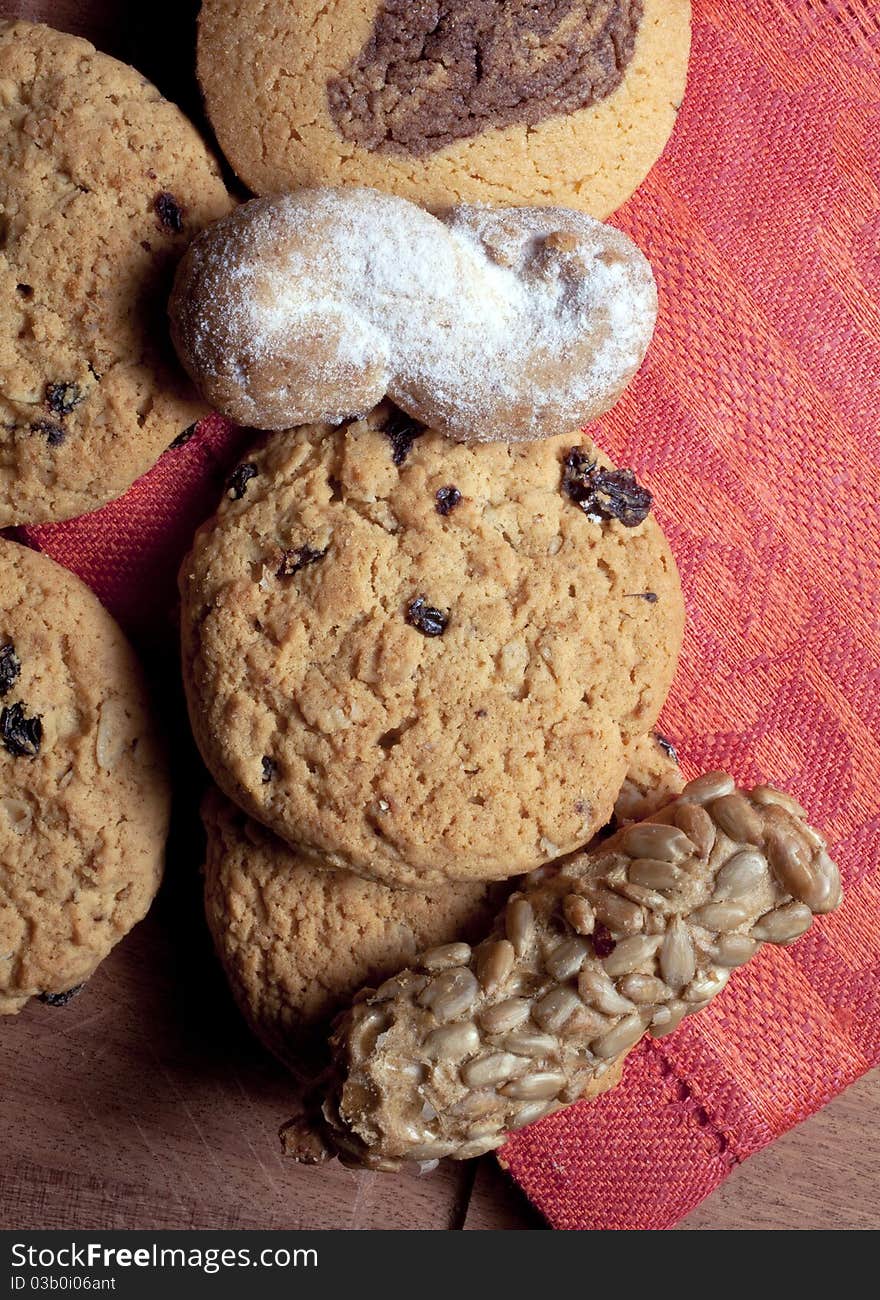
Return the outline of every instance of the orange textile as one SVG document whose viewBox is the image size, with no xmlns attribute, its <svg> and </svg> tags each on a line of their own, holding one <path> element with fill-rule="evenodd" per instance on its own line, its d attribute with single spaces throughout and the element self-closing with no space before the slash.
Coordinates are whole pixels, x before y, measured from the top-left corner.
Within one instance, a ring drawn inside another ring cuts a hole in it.
<svg viewBox="0 0 880 1300">
<path fill-rule="evenodd" d="M 512 1137 L 500 1157 L 550 1223 L 559 1228 L 664 1228 L 678 1221 L 741 1160 L 814 1111 L 880 1058 L 880 886 L 878 574 L 880 570 L 880 6 L 876 0 L 696 0 L 691 80 L 676 131 L 661 161 L 617 219 L 653 262 L 662 300 L 659 324 L 647 363 L 619 405 L 592 432 L 618 463 L 632 465 L 651 487 L 680 566 L 690 616 L 682 664 L 663 721 L 689 775 L 720 765 L 748 784 L 768 779 L 793 791 L 828 837 L 848 888 L 845 904 L 790 949 L 765 949 L 706 1010 L 668 1038 L 644 1044 L 630 1059 L 623 1084 L 594 1104 L 574 1107 Z M 69 524 L 23 530 L 25 537 L 83 575 L 135 634 L 169 627 L 174 571 L 196 522 L 209 511 L 239 435 L 214 416 L 116 504 Z"/>
</svg>

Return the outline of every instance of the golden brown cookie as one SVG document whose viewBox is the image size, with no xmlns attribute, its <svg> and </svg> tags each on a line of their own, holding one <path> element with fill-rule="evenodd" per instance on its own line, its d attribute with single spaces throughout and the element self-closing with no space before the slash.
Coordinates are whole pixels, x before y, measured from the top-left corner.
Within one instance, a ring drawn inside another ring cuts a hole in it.
<svg viewBox="0 0 880 1300">
<path fill-rule="evenodd" d="M 217 515 L 200 530 L 181 572 L 184 673 L 194 733 L 216 781 L 242 808 L 308 854 L 389 884 L 423 889 L 450 879 L 491 879 L 520 874 L 582 845 L 607 820 L 625 772 L 625 743 L 650 729 L 667 694 L 681 642 L 683 611 L 678 575 L 665 538 L 649 512 L 651 497 L 629 471 L 614 471 L 582 434 L 518 445 L 452 443 L 385 406 L 343 427 L 312 426 L 273 436 L 234 471 Z"/>
<path fill-rule="evenodd" d="M 235 421 L 264 430 L 317 421 L 336 422 L 367 410 L 388 395 L 413 417 L 458 441 L 518 441 L 550 436 L 592 422 L 612 406 L 640 366 L 652 336 L 658 303 L 652 271 L 643 254 L 620 230 L 568 209 L 455 207 L 441 220 L 405 199 L 362 187 L 325 187 L 248 202 L 198 236 L 181 261 L 169 306 L 172 333 L 180 358 L 208 401 Z"/>
<path fill-rule="evenodd" d="M 426 946 L 475 938 L 486 929 L 499 905 L 498 885 L 460 882 L 427 892 L 396 890 L 348 872 L 320 869 L 235 806 L 214 789 L 203 801 L 202 816 L 206 831 L 205 908 L 215 947 L 238 1005 L 258 1037 L 282 1059 L 289 1059 L 306 1032 L 330 1018 L 365 982 L 382 981 Z"/>
<path fill-rule="evenodd" d="M 79 580 L 47 557 L 8 541 L 0 541 L 0 1013 L 15 1013 L 34 995 L 55 1003 L 88 978 L 110 950 L 145 913 L 160 883 L 170 804 L 169 782 L 137 661 L 113 619 Z"/>
<path fill-rule="evenodd" d="M 684 91 L 690 42 L 689 0 L 554 0 L 538 6 L 523 0 L 241 0 L 203 0 L 199 28 L 198 71 L 209 115 L 223 150 L 242 180 L 258 195 L 318 184 L 368 184 L 438 208 L 459 202 L 564 205 L 606 218 L 635 190 L 661 152 L 671 132 Z"/>
<path fill-rule="evenodd" d="M 179 367 L 166 337 L 165 306 L 175 265 L 192 234 L 230 209 L 230 202 L 216 163 L 190 122 L 133 69 L 95 51 L 85 40 L 17 20 L 0 25 L 0 526 L 61 519 L 88 511 L 119 495 L 154 462 L 173 439 L 205 410 Z"/>
<path fill-rule="evenodd" d="M 205 798 L 201 811 L 208 841 L 204 874 L 206 915 L 217 952 L 238 1005 L 254 1031 L 277 1056 L 302 1064 L 294 1054 L 305 1033 L 329 1018 L 365 984 L 379 984 L 424 949 L 454 942 L 473 942 L 486 932 L 503 897 L 504 885 L 458 882 L 427 892 L 394 889 L 342 871 L 320 869 L 243 812 L 213 788 Z M 614 809 L 618 821 L 655 812 L 682 790 L 683 781 L 676 761 L 649 734 L 628 746 L 627 777 Z M 631 792 L 639 791 L 638 812 Z"/>
</svg>

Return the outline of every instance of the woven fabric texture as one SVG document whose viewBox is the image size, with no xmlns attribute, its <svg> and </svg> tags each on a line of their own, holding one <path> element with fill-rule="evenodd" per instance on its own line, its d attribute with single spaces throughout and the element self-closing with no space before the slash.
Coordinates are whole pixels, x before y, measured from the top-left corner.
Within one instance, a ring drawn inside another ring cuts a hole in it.
<svg viewBox="0 0 880 1300">
<path fill-rule="evenodd" d="M 632 1054 L 622 1086 L 591 1105 L 578 1105 L 513 1137 L 500 1158 L 552 1225 L 565 1229 L 657 1229 L 672 1225 L 744 1159 L 814 1111 L 880 1058 L 880 876 L 877 865 L 880 836 L 880 639 L 878 633 L 880 454 L 880 8 L 874 0 L 696 0 L 691 80 L 675 134 L 661 161 L 617 219 L 652 260 L 662 297 L 659 325 L 646 365 L 619 405 L 591 432 L 619 463 L 632 465 L 653 490 L 682 572 L 689 618 L 683 661 L 662 725 L 677 740 L 687 774 L 722 765 L 745 784 L 767 779 L 793 790 L 827 834 L 848 888 L 845 905 L 790 949 L 764 950 L 703 1014 Z M 243 436 L 213 416 L 119 501 L 80 521 L 22 531 L 28 540 L 80 573 L 141 642 L 172 635 L 175 571 L 196 523 L 209 512 Z"/>
</svg>

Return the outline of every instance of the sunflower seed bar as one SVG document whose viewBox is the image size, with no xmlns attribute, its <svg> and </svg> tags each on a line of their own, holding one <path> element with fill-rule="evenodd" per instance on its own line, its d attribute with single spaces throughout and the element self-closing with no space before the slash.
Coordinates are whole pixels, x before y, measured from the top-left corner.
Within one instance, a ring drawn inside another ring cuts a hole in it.
<svg viewBox="0 0 880 1300">
<path fill-rule="evenodd" d="M 415 966 L 361 995 L 337 1021 L 331 1041 L 334 1070 L 324 1102 L 320 1152 L 312 1135 L 303 1155 L 302 1125 L 295 1121 L 281 1132 L 290 1155 L 312 1160 L 336 1153 L 346 1163 L 388 1170 L 409 1163 L 474 1157 L 502 1145 L 505 1135 L 602 1088 L 602 1080 L 645 1033 L 666 1035 L 723 989 L 733 968 L 746 963 L 764 942 L 789 945 L 808 930 L 814 914 L 832 911 L 841 901 L 840 873 L 794 799 L 766 785 L 739 791 L 730 776 L 716 771 L 689 783 L 682 794 L 649 820 L 630 824 L 592 851 L 575 855 L 556 871 L 535 873 L 511 896 L 490 937 L 475 948 L 456 942 L 424 952 Z"/>
</svg>

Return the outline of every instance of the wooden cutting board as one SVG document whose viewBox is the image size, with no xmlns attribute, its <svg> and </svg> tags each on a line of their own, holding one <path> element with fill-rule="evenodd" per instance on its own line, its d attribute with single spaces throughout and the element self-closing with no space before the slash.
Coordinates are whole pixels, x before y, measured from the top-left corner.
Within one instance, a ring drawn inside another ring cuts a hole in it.
<svg viewBox="0 0 880 1300">
<path fill-rule="evenodd" d="M 491 1158 L 465 1166 L 445 1165 L 427 1177 L 358 1174 L 334 1165 L 314 1171 L 281 1159 L 277 1130 L 290 1109 L 291 1091 L 284 1072 L 250 1037 L 237 1014 L 213 957 L 200 910 L 197 840 L 179 833 L 172 842 L 166 886 L 150 916 L 110 957 L 77 1000 L 61 1010 L 33 1003 L 19 1017 L 0 1019 L 0 1228 L 195 1228 L 490 1229 L 541 1228 L 542 1221 Z M 681 1225 L 685 1228 L 877 1228 L 880 1223 L 880 1143 L 872 1120 L 880 1101 L 880 1074 L 874 1073 L 822 1113 L 739 1170 Z M 156 0 L 147 7 L 120 0 L 54 0 L 16 4 L 0 0 L 0 15 L 29 17 L 86 36 L 103 50 L 133 63 L 197 119 L 201 114 L 192 69 L 196 4 L 188 0 Z"/>
</svg>

